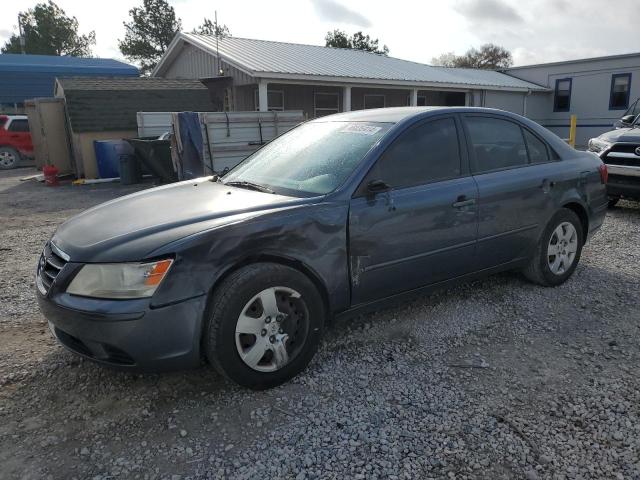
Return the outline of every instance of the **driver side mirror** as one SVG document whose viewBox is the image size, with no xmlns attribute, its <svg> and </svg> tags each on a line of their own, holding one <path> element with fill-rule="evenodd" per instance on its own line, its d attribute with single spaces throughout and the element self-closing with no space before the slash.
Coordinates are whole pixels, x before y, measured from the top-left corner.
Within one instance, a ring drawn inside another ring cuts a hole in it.
<svg viewBox="0 0 640 480">
<path fill-rule="evenodd" d="M 636 116 L 634 115 L 625 115 L 619 120 L 624 124 L 626 124 L 631 125 L 634 121 L 636 118 Z"/>
<path fill-rule="evenodd" d="M 378 179 L 379 180 L 371 180 L 367 185 L 367 191 L 370 195 L 374 195 L 378 193 L 388 192 L 391 188 L 388 184 L 383 181 Z"/>
</svg>

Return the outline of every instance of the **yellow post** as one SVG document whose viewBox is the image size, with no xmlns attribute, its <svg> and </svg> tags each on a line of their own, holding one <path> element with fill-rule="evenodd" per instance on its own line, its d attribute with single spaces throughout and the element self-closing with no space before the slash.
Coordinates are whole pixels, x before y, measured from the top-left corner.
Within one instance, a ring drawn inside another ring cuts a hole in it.
<svg viewBox="0 0 640 480">
<path fill-rule="evenodd" d="M 575 148 L 576 139 L 577 117 L 575 114 L 570 116 L 570 121 L 569 144 L 572 148 Z"/>
</svg>

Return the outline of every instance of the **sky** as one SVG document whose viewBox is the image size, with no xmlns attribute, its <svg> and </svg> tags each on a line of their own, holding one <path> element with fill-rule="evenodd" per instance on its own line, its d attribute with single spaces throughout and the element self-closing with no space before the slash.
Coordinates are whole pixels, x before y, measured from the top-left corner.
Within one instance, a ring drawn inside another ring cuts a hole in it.
<svg viewBox="0 0 640 480">
<path fill-rule="evenodd" d="M 640 51 L 640 37 L 637 32 L 640 21 L 640 0 L 497 0 L 335 0 L 169 0 L 182 22 L 183 30 L 188 31 L 202 23 L 204 17 L 213 18 L 217 9 L 219 22 L 228 25 L 232 36 L 323 45 L 326 32 L 337 28 L 351 33 L 362 30 L 389 47 L 391 56 L 423 63 L 431 63 L 432 58 L 447 52 L 462 54 L 468 49 L 491 41 L 511 50 L 515 65 L 522 65 Z M 118 40 L 124 36 L 123 21 L 128 20 L 128 10 L 140 4 L 143 0 L 57 0 L 57 4 L 69 15 L 78 18 L 81 34 L 95 30 L 97 42 L 93 50 L 94 56 L 123 59 L 118 49 Z M 0 19 L 0 40 L 2 44 L 17 28 L 17 13 L 33 6 L 37 1 L 21 0 L 17 2 L 4 2 Z"/>
</svg>

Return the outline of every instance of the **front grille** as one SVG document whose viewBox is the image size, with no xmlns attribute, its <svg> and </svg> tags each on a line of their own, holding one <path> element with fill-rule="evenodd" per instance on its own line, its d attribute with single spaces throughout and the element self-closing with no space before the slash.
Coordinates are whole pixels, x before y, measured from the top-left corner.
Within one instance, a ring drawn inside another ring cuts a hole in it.
<svg viewBox="0 0 640 480">
<path fill-rule="evenodd" d="M 64 257 L 63 259 L 64 253 L 48 242 L 45 246 L 40 258 L 37 271 L 37 276 L 42 288 L 42 293 L 46 294 L 50 289 L 59 273 L 67 263 Z"/>
<path fill-rule="evenodd" d="M 636 150 L 640 145 L 635 143 L 617 143 L 619 144 L 614 144 L 604 157 L 603 159 L 604 163 L 615 165 L 628 166 L 640 166 L 640 156 L 636 155 Z"/>
</svg>

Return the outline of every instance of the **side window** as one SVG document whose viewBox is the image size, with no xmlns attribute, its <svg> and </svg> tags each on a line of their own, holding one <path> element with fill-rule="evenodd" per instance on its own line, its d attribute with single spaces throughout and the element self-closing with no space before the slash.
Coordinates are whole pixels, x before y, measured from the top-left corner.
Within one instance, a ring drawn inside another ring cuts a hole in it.
<svg viewBox="0 0 640 480">
<path fill-rule="evenodd" d="M 555 86 L 554 101 L 554 112 L 560 112 L 569 111 L 570 109 L 571 94 L 572 84 L 572 79 L 560 79 L 556 80 Z"/>
<path fill-rule="evenodd" d="M 521 129 L 519 125 L 510 121 L 488 117 L 466 117 L 465 120 L 471 141 L 471 145 L 475 158 L 475 172 L 478 173 L 526 165 L 528 161 L 527 153 Z"/>
<path fill-rule="evenodd" d="M 9 131 L 22 132 L 29 132 L 29 129 L 28 120 L 20 119 L 16 119 L 11 122 L 8 129 Z"/>
<path fill-rule="evenodd" d="M 445 118 L 414 126 L 400 136 L 387 150 L 377 164 L 373 172 L 377 179 L 381 179 L 392 187 L 397 188 L 407 187 L 460 176 L 461 172 L 461 162 L 456 124 L 453 118 Z"/>
<path fill-rule="evenodd" d="M 625 110 L 628 108 L 631 78 L 631 73 L 626 73 L 624 74 L 616 74 L 612 75 L 611 84 L 610 99 L 609 110 Z"/>
<path fill-rule="evenodd" d="M 523 129 L 525 139 L 528 151 L 530 163 L 534 164 L 537 163 L 544 163 L 549 161 L 549 155 L 548 150 L 546 144 L 539 139 L 529 131 L 525 129 Z"/>
</svg>

